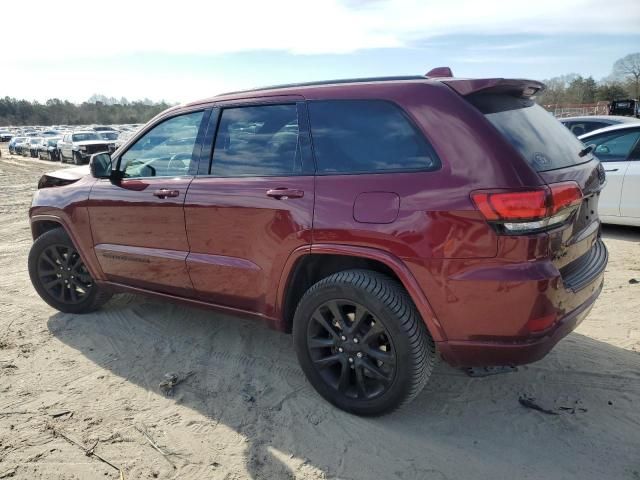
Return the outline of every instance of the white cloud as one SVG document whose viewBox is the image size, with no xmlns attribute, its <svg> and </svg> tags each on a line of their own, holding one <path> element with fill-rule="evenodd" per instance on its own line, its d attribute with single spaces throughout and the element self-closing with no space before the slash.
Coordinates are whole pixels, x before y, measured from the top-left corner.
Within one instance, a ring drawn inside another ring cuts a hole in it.
<svg viewBox="0 0 640 480">
<path fill-rule="evenodd" d="M 18 39 L 8 53 L 9 60 L 34 59 L 50 56 L 52 48 L 58 48 L 64 57 L 104 56 L 138 52 L 197 53 L 229 53 L 253 50 L 281 50 L 297 54 L 347 53 L 362 49 L 406 46 L 415 40 L 452 33 L 637 33 L 640 22 L 639 0 L 609 0 L 603 9 L 601 0 L 539 0 L 533 4 L 483 0 L 451 0 L 443 1 L 409 0 L 366 2 L 326 0 L 311 2 L 299 0 L 235 1 L 158 0 L 153 2 L 114 0 L 99 3 L 73 0 L 15 2 L 3 11 L 12 18 L 25 21 L 3 22 L 3 39 Z"/>
<path fill-rule="evenodd" d="M 154 1 L 120 0 L 93 2 L 74 0 L 11 1 L 3 10 L 2 34 L 3 44 L 3 75 L 0 81 L 0 95 L 42 99 L 57 97 L 81 101 L 95 92 L 118 97 L 182 100 L 265 83 L 258 79 L 216 74 L 213 70 L 198 74 L 168 66 L 164 68 L 143 64 L 151 53 L 210 55 L 255 51 L 281 51 L 296 55 L 343 54 L 374 48 L 410 47 L 427 43 L 437 50 L 437 36 L 461 34 L 594 34 L 637 34 L 640 23 L 640 0 L 608 0 L 604 9 L 601 0 L 539 0 L 533 4 L 494 0 L 315 0 L 223 0 L 158 0 Z M 488 44 L 467 45 L 448 57 L 463 64 L 492 61 L 510 52 L 530 46 L 533 55 L 519 59 L 524 63 L 543 63 L 550 52 L 538 52 L 536 43 L 509 42 L 499 46 L 494 39 Z M 291 73 L 278 75 L 274 68 L 260 64 L 268 84 L 290 80 Z M 118 59 L 126 54 L 129 63 L 120 66 Z M 141 59 L 140 66 L 131 65 L 131 58 Z M 99 68 L 101 59 L 109 67 Z M 233 60 L 226 56 L 220 64 Z"/>
</svg>

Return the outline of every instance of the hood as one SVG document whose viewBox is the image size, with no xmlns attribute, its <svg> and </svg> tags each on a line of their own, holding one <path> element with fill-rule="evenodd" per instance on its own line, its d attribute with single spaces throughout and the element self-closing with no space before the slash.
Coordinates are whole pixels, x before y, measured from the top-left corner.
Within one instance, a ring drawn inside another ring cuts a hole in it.
<svg viewBox="0 0 640 480">
<path fill-rule="evenodd" d="M 73 183 L 90 174 L 89 166 L 86 165 L 79 166 L 70 168 L 66 168 L 47 173 L 42 176 L 38 183 L 38 189 L 66 185 Z"/>
</svg>

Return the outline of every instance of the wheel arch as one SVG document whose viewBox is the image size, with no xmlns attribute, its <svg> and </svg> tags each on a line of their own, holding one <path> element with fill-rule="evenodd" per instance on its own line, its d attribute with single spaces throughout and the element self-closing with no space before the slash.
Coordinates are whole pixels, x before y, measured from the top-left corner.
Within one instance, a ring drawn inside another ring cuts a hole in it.
<svg viewBox="0 0 640 480">
<path fill-rule="evenodd" d="M 93 278 L 98 281 L 103 280 L 104 276 L 93 250 L 87 252 L 84 245 L 67 223 L 64 218 L 50 214 L 38 214 L 30 216 L 30 224 L 32 236 L 34 241 L 46 232 L 58 228 L 62 228 L 67 234 L 76 248 L 82 260 Z"/>
<path fill-rule="evenodd" d="M 384 251 L 372 248 L 346 245 L 317 244 L 294 251 L 287 262 L 279 284 L 277 301 L 279 317 L 282 323 L 280 329 L 291 332 L 294 314 L 299 301 L 310 286 L 336 272 L 353 269 L 366 269 L 382 273 L 399 282 L 405 289 L 414 303 L 432 337 L 436 341 L 446 340 L 446 336 L 427 299 L 412 273 L 400 259 Z"/>
</svg>

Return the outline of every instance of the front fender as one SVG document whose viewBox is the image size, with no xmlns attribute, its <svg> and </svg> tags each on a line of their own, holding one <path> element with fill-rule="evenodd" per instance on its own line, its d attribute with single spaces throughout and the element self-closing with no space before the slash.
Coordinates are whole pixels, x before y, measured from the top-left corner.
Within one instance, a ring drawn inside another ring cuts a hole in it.
<svg viewBox="0 0 640 480">
<path fill-rule="evenodd" d="M 87 206 L 91 187 L 96 180 L 91 177 L 85 177 L 70 185 L 40 189 L 35 193 L 29 213 L 32 235 L 35 240 L 43 231 L 51 228 L 52 224 L 57 224 L 65 229 L 77 249 L 82 259 L 93 278 L 98 281 L 106 280 L 94 251 L 88 210 Z"/>
</svg>

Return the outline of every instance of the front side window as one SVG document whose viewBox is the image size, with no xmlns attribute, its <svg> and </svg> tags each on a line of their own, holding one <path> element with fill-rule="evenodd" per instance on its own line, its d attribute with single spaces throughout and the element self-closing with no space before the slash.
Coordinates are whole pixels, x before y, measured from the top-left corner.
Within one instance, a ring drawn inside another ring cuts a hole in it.
<svg viewBox="0 0 640 480">
<path fill-rule="evenodd" d="M 259 176 L 286 176 L 300 174 L 302 170 L 297 108 L 293 103 L 286 105 L 270 105 L 229 108 L 222 111 L 214 148 L 211 174 L 218 177 Z"/>
<path fill-rule="evenodd" d="M 171 118 L 157 125 L 147 132 L 132 145 L 120 158 L 119 169 L 124 172 L 125 178 L 144 177 L 159 177 L 188 175 L 192 164 L 197 160 L 194 155 L 197 135 L 204 112 L 200 111 Z"/>
<path fill-rule="evenodd" d="M 435 153 L 424 137 L 410 122 L 399 107 L 389 102 L 377 100 L 331 100 L 308 102 L 312 136 L 318 171 L 322 174 L 361 173 L 432 170 L 439 168 L 440 164 Z"/>
<path fill-rule="evenodd" d="M 584 140 L 585 144 L 590 145 L 595 145 L 594 153 L 602 162 L 623 161 L 627 160 L 632 150 L 637 143 L 640 136 L 640 130 L 624 131 L 611 132 L 593 137 Z"/>
</svg>

